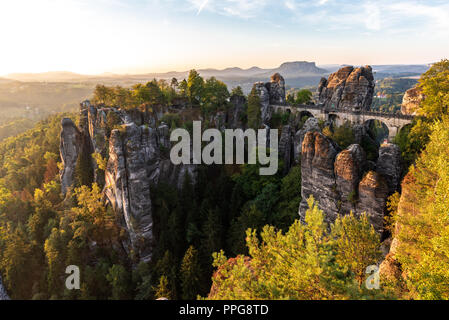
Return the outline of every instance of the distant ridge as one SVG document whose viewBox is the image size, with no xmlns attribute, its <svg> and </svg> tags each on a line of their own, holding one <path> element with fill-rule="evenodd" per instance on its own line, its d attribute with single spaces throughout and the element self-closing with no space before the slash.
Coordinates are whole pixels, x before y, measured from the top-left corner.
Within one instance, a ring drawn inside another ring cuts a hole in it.
<svg viewBox="0 0 449 320">
<path fill-rule="evenodd" d="M 284 77 L 287 87 L 296 88 L 312 88 L 316 87 L 322 77 L 326 77 L 339 69 L 344 65 L 335 64 L 331 65 L 317 66 L 315 62 L 301 61 L 293 61 L 282 63 L 278 68 L 262 68 L 255 66 L 247 69 L 243 69 L 238 67 L 229 67 L 221 70 L 212 68 L 202 69 L 197 70 L 204 79 L 214 77 L 226 83 L 229 89 L 233 88 L 237 86 L 241 86 L 246 94 L 249 92 L 255 82 L 262 81 L 267 81 L 275 73 L 279 73 Z M 189 71 L 174 71 L 163 73 L 125 74 L 104 73 L 97 75 L 84 75 L 66 71 L 57 71 L 41 73 L 14 73 L 6 76 L 7 79 L 0 79 L 4 83 L 13 80 L 24 82 L 85 83 L 93 86 L 98 83 L 115 86 L 115 85 L 128 86 L 138 83 L 144 83 L 153 79 L 165 79 L 169 81 L 173 78 L 180 80 L 187 78 Z M 405 77 L 418 76 L 428 70 L 429 65 L 424 64 L 420 65 L 372 65 L 376 80 L 388 77 Z"/>
</svg>

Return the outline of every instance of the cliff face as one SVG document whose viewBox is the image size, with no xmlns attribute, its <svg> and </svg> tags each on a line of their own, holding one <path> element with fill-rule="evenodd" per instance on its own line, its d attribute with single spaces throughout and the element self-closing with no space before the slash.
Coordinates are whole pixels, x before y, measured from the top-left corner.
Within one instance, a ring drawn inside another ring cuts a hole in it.
<svg viewBox="0 0 449 320">
<path fill-rule="evenodd" d="M 2 279 L 0 275 L 0 301 L 3 300 L 10 300 L 10 299 L 3 286 Z"/>
<path fill-rule="evenodd" d="M 60 138 L 60 153 L 63 165 L 63 169 L 60 174 L 61 184 L 61 189 L 63 194 L 66 194 L 68 188 L 72 186 L 74 182 L 75 169 L 82 142 L 81 139 L 81 134 L 80 132 L 71 119 L 63 118 L 61 124 L 62 128 Z"/>
<path fill-rule="evenodd" d="M 268 124 L 271 119 L 273 111 L 272 105 L 284 105 L 286 102 L 285 79 L 278 73 L 276 73 L 271 76 L 271 81 L 266 83 L 261 82 L 255 83 L 254 87 L 260 99 L 261 107 L 261 119 L 264 124 Z"/>
<path fill-rule="evenodd" d="M 332 140 L 317 132 L 309 132 L 305 135 L 302 147 L 301 160 L 302 182 L 302 201 L 300 205 L 300 214 L 303 218 L 307 209 L 307 199 L 312 195 L 318 202 L 320 208 L 325 212 L 327 221 L 332 222 L 340 215 L 348 214 L 351 210 L 358 215 L 366 212 L 376 231 L 383 233 L 383 219 L 385 211 L 387 197 L 393 192 L 400 175 L 400 168 L 397 164 L 400 159 L 395 145 L 386 145 L 381 148 L 381 163 L 376 171 L 369 170 L 370 165 L 366 159 L 365 153 L 359 144 L 354 144 L 342 151 Z"/>
<path fill-rule="evenodd" d="M 305 135 L 302 147 L 301 166 L 302 188 L 301 192 L 302 196 L 302 201 L 300 205 L 300 215 L 305 218 L 305 211 L 308 209 L 307 200 L 312 194 L 319 203 L 319 207 L 326 213 L 327 221 L 333 221 L 337 216 L 339 211 L 338 206 L 338 194 L 335 186 L 334 163 L 336 157 L 340 150 L 338 146 L 330 139 L 318 132 L 309 132 Z"/>
<path fill-rule="evenodd" d="M 407 90 L 403 98 L 401 109 L 401 113 L 405 115 L 416 115 L 421 103 L 424 99 L 425 97 L 422 91 L 419 87 L 415 87 L 408 90 Z"/>
<path fill-rule="evenodd" d="M 146 107 L 133 110 L 123 110 L 91 105 L 87 100 L 81 104 L 79 129 L 70 119 L 63 119 L 62 124 L 60 151 L 64 166 L 61 172 L 61 179 L 63 194 L 67 192 L 68 188 L 73 187 L 75 170 L 80 157 L 83 153 L 89 164 L 84 170 L 92 170 L 93 176 L 93 181 L 105 186 L 103 191 L 108 202 L 118 214 L 124 227 L 127 231 L 133 248 L 140 254 L 141 260 L 147 261 L 151 260 L 153 233 L 153 225 L 151 196 L 151 188 L 162 180 L 181 190 L 186 174 L 190 175 L 191 180 L 195 182 L 197 173 L 195 165 L 173 165 L 169 158 L 169 152 L 171 145 L 168 126 L 164 124 L 155 127 L 163 113 L 149 113 Z M 92 156 L 93 152 L 99 154 L 103 158 L 108 160 L 105 170 L 100 169 L 96 161 Z"/>
<path fill-rule="evenodd" d="M 351 110 L 355 111 L 364 110 L 370 110 L 373 98 L 375 84 L 371 66 L 355 68 L 351 66 L 347 66 L 330 75 L 328 79 L 322 78 L 319 84 L 317 93 L 319 104 L 323 104 L 326 108 L 330 109 Z"/>
</svg>

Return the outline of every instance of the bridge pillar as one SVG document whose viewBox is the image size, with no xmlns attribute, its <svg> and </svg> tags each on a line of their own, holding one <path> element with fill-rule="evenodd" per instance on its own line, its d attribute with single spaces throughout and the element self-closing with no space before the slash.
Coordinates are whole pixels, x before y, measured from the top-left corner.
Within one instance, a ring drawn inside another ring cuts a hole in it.
<svg viewBox="0 0 449 320">
<path fill-rule="evenodd" d="M 389 134 L 388 139 L 391 143 L 392 142 L 398 133 L 399 132 L 399 128 L 395 126 L 388 126 Z"/>
</svg>

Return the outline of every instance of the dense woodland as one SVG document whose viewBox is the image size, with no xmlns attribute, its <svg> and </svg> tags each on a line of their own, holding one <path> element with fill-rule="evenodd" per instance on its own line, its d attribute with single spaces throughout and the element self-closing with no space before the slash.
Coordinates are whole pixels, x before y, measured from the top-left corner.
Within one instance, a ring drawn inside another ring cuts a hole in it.
<svg viewBox="0 0 449 320">
<path fill-rule="evenodd" d="M 172 299 L 194 299 L 208 296 L 214 299 L 449 299 L 449 200 L 447 193 L 449 186 L 449 61 L 443 59 L 422 76 L 419 82 L 426 96 L 417 119 L 397 136 L 396 142 L 400 147 L 407 167 L 402 196 L 398 193 L 390 197 L 387 224 L 393 236 L 400 239 L 397 256 L 407 276 L 403 280 L 392 279 L 382 282 L 381 290 L 368 291 L 364 286 L 366 266 L 381 261 L 380 238 L 364 216 L 346 215 L 329 227 L 311 197 L 305 223 L 298 221 L 298 207 L 301 200 L 301 171 L 299 166 L 293 167 L 287 175 L 260 176 L 256 165 L 201 167 L 198 183 L 194 185 L 186 178 L 181 192 L 163 182 L 152 189 L 153 213 L 156 244 L 151 263 L 139 262 L 132 252 L 127 254 L 121 245 L 126 233 L 112 208 L 104 204 L 101 187 L 83 174 L 82 166 L 77 167 L 75 191 L 65 198 L 61 197 L 59 142 L 60 123 L 62 116 L 77 120 L 76 114 L 58 114 L 40 122 L 33 128 L 17 136 L 8 138 L 0 143 L 0 271 L 7 290 L 13 299 L 153 299 L 161 297 Z M 205 80 L 193 70 L 186 80 L 154 81 L 130 88 L 97 86 L 94 93 L 95 103 L 134 109 L 143 103 L 155 106 L 179 103 L 206 116 L 229 107 L 229 96 L 244 94 L 239 87 L 230 92 L 224 83 L 213 78 Z M 258 127 L 260 123 L 260 102 L 254 91 L 248 95 L 246 113 L 243 121 L 250 127 Z M 323 128 L 323 132 L 344 148 L 351 144 L 354 139 L 351 126 L 347 125 L 339 128 Z M 82 290 L 69 291 L 64 288 L 65 268 L 69 265 L 81 266 Z M 312 97 L 305 91 L 301 91 L 289 98 L 291 103 L 307 103 Z M 165 114 L 165 121 L 173 128 L 180 125 L 190 126 L 174 114 Z M 289 114 L 274 114 L 272 128 L 291 122 Z"/>
</svg>

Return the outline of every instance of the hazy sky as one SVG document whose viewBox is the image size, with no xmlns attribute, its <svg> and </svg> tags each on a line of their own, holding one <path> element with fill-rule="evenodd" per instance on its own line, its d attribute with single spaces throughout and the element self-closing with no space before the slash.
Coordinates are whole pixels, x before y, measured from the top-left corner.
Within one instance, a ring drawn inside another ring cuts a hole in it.
<svg viewBox="0 0 449 320">
<path fill-rule="evenodd" d="M 283 62 L 300 60 L 315 61 L 319 64 L 344 63 L 352 64 L 427 63 L 449 57 L 449 1 L 427 0 L 380 0 L 376 1 L 322 0 L 164 0 L 0 0 L 0 75 L 15 72 L 36 72 L 64 70 L 82 73 L 100 73 L 104 72 L 133 73 L 156 71 L 185 70 L 191 68 L 222 68 L 231 66 L 248 67 L 256 65 L 262 67 L 274 67 Z"/>
</svg>

